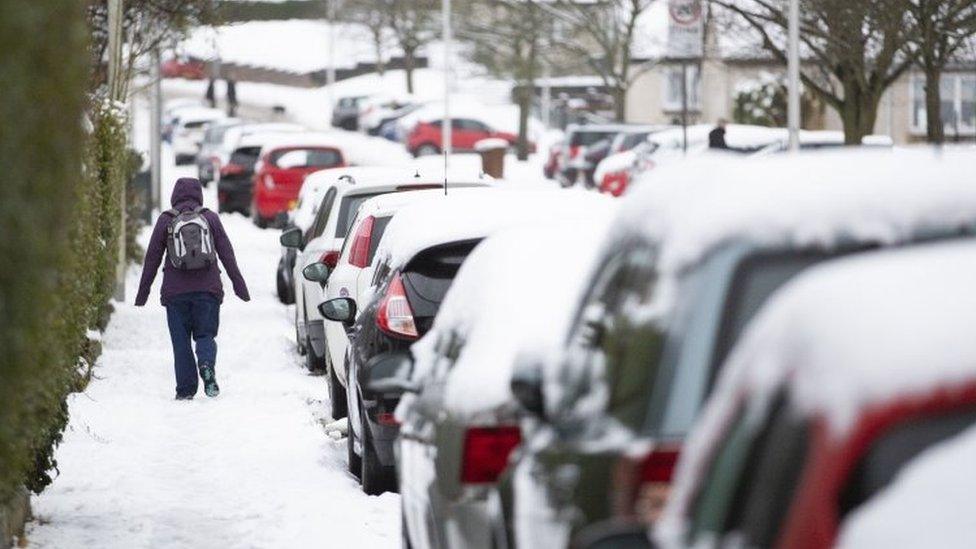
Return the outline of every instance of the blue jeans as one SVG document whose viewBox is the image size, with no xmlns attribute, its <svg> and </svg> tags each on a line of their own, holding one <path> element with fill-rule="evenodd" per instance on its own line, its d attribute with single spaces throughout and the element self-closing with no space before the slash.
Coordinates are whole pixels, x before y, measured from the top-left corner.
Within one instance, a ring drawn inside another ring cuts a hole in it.
<svg viewBox="0 0 976 549">
<path fill-rule="evenodd" d="M 218 331 L 220 302 L 214 295 L 206 292 L 192 292 L 173 296 L 167 305 L 167 320 L 173 347 L 177 396 L 194 396 L 198 387 L 198 377 L 197 364 L 208 364 L 214 367 L 217 351 L 215 339 Z M 196 354 L 195 358 L 191 339 L 195 342 Z"/>
</svg>

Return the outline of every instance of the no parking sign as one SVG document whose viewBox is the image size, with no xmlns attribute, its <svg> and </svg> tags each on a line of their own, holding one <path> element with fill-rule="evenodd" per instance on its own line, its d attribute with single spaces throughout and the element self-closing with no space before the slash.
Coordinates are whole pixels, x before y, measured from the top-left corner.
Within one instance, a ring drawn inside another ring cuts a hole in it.
<svg viewBox="0 0 976 549">
<path fill-rule="evenodd" d="M 700 58 L 703 54 L 703 10 L 701 0 L 668 0 L 669 29 L 668 36 L 668 56 L 674 58 Z"/>
</svg>

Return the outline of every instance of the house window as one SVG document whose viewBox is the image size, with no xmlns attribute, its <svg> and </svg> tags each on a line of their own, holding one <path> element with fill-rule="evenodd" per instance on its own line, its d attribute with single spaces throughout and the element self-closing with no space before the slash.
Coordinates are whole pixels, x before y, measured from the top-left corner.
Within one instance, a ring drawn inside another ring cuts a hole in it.
<svg viewBox="0 0 976 549">
<path fill-rule="evenodd" d="M 968 74 L 951 74 L 943 74 L 940 84 L 941 117 L 946 135 L 950 137 L 955 134 L 971 134 L 976 132 L 976 75 Z M 916 133 L 925 133 L 927 126 L 927 114 L 925 102 L 925 76 L 920 74 L 913 74 L 912 81 L 912 130 Z"/>
<path fill-rule="evenodd" d="M 664 111 L 680 111 L 682 107 L 682 70 L 680 66 L 673 66 L 668 68 L 665 76 Z M 687 82 L 688 104 L 689 110 L 700 110 L 701 104 L 701 87 L 700 68 L 696 65 L 688 65 L 687 70 Z"/>
</svg>

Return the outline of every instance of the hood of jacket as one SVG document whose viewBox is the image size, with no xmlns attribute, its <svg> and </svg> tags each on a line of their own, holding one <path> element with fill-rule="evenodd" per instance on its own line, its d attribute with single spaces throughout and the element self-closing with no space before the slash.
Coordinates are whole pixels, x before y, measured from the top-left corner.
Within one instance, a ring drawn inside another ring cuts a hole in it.
<svg viewBox="0 0 976 549">
<path fill-rule="evenodd" d="M 179 211 L 191 210 L 202 205 L 203 201 L 202 187 L 200 181 L 195 178 L 181 178 L 176 181 L 171 198 L 171 206 L 175 209 Z"/>
</svg>

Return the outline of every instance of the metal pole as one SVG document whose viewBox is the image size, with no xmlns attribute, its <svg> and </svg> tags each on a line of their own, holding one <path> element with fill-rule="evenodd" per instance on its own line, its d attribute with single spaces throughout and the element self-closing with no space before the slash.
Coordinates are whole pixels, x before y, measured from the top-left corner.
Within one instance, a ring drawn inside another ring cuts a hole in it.
<svg viewBox="0 0 976 549">
<path fill-rule="evenodd" d="M 450 123 L 451 75 L 452 68 L 451 63 L 452 30 L 451 23 L 451 0 L 442 0 L 442 30 L 444 46 L 444 109 L 443 132 L 443 148 L 446 155 L 450 155 L 452 151 L 452 127 Z"/>
<path fill-rule="evenodd" d="M 788 114 L 789 150 L 794 153 L 800 149 L 799 130 L 801 122 L 800 99 L 800 66 L 799 43 L 799 0 L 790 0 L 789 9 L 788 56 Z"/>
<path fill-rule="evenodd" d="M 540 107 L 543 124 L 546 129 L 549 129 L 551 124 L 551 83 L 548 71 L 546 72 L 541 90 Z"/>
<path fill-rule="evenodd" d="M 681 118 L 682 124 L 682 132 L 683 136 L 682 147 L 683 153 L 687 154 L 688 144 L 687 128 L 688 124 L 688 101 L 687 78 L 687 61 L 682 59 L 681 66 L 681 72 L 682 108 L 682 114 Z"/>
<path fill-rule="evenodd" d="M 328 0 L 327 8 L 328 26 L 328 42 L 329 46 L 327 72 L 326 71 L 328 101 L 331 109 L 335 110 L 334 86 L 336 77 L 335 64 L 335 48 L 336 43 L 335 36 L 335 0 Z"/>
<path fill-rule="evenodd" d="M 151 196 L 151 203 L 149 209 L 153 211 L 160 208 L 161 200 L 161 132 L 162 100 L 160 67 L 161 63 L 159 47 L 152 51 L 152 66 L 150 94 L 150 132 Z"/>
<path fill-rule="evenodd" d="M 451 0 L 442 0 L 442 31 L 444 46 L 444 116 L 442 122 L 442 141 L 444 157 L 445 180 L 444 187 L 445 195 L 447 191 L 447 172 L 449 165 L 449 158 L 452 152 L 452 129 L 450 111 L 451 81 L 451 51 L 452 39 L 451 16 Z"/>
<path fill-rule="evenodd" d="M 108 70 L 108 99 L 113 102 L 123 101 L 122 70 L 122 0 L 108 0 L 107 6 L 108 12 L 108 45 L 109 49 Z M 120 191 L 120 223 L 118 239 L 116 272 L 115 299 L 123 302 L 125 298 L 125 276 L 126 258 L 125 235 L 126 205 L 126 182 L 122 181 Z"/>
</svg>

